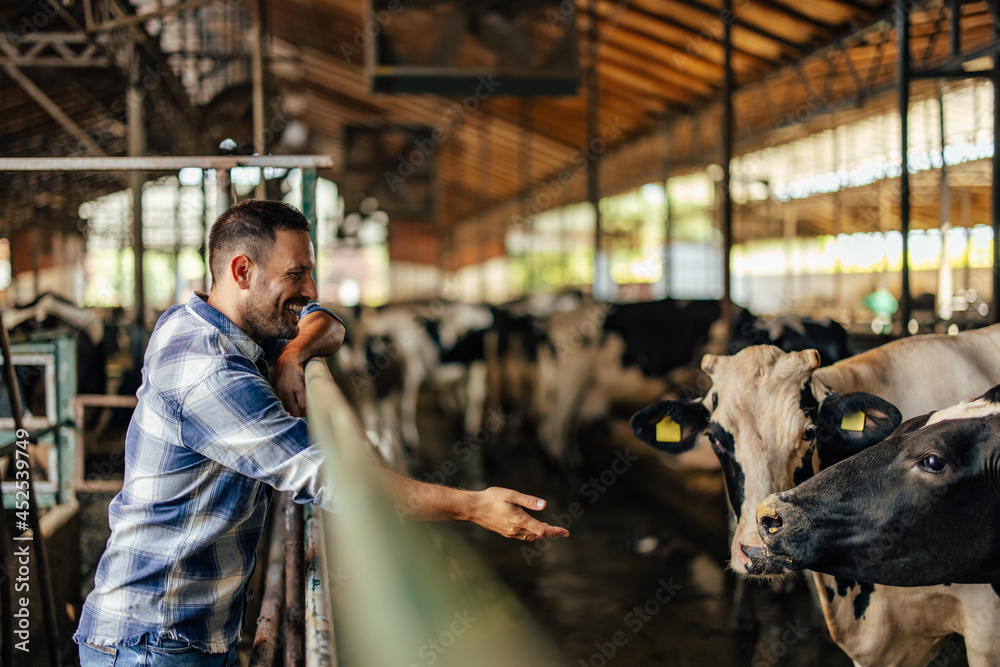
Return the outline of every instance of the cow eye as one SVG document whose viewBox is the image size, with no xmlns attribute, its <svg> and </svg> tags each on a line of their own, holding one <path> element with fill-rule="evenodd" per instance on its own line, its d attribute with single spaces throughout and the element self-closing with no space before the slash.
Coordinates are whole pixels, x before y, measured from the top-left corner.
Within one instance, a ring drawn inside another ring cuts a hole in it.
<svg viewBox="0 0 1000 667">
<path fill-rule="evenodd" d="M 924 469 L 930 472 L 937 473 L 942 472 L 945 468 L 945 463 L 943 459 L 935 455 L 928 455 L 918 462 Z"/>
<path fill-rule="evenodd" d="M 802 437 L 802 441 L 810 441 L 815 438 L 817 430 L 816 424 L 809 424 L 804 430 Z"/>
</svg>

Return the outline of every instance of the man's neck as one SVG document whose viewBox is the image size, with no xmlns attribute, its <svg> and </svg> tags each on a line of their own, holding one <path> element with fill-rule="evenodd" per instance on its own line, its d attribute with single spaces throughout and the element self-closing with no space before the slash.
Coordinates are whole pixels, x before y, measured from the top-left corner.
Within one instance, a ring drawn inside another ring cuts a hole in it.
<svg viewBox="0 0 1000 667">
<path fill-rule="evenodd" d="M 210 292 L 206 301 L 211 306 L 217 310 L 245 333 L 248 332 L 243 322 L 236 302 L 223 294 L 221 289 L 213 287 Z M 252 336 L 249 336 L 256 341 L 254 342 L 261 343 Z"/>
</svg>

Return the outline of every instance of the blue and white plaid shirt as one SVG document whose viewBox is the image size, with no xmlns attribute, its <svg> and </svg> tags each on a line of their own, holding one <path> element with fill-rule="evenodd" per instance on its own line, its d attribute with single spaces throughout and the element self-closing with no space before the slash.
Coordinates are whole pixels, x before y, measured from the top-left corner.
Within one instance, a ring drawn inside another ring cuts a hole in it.
<svg viewBox="0 0 1000 667">
<path fill-rule="evenodd" d="M 165 638 L 184 640 L 209 653 L 226 653 L 238 643 L 246 598 L 269 497 L 267 487 L 293 492 L 295 500 L 337 511 L 337 500 L 320 473 L 321 455 L 316 445 L 310 445 L 305 421 L 287 414 L 266 377 L 266 356 L 276 359 L 285 341 L 265 341 L 269 354 L 223 315 L 196 294 L 186 304 L 174 306 L 161 317 L 149 341 L 137 405 L 126 436 L 124 487 L 110 504 L 109 519 L 112 533 L 96 573 L 95 588 L 86 600 L 74 640 L 101 645 L 137 645 L 145 635 L 154 644 Z M 301 312 L 303 317 L 322 308 L 311 303 Z"/>
</svg>

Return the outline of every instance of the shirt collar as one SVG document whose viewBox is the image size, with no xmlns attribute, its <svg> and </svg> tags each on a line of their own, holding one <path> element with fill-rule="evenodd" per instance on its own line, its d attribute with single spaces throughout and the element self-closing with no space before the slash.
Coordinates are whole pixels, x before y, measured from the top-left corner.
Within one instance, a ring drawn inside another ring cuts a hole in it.
<svg viewBox="0 0 1000 667">
<path fill-rule="evenodd" d="M 195 292 L 189 298 L 186 305 L 195 315 L 217 329 L 225 336 L 230 339 L 243 354 L 256 364 L 264 352 L 260 345 L 258 344 L 223 314 L 207 303 L 207 295 L 201 292 Z"/>
</svg>

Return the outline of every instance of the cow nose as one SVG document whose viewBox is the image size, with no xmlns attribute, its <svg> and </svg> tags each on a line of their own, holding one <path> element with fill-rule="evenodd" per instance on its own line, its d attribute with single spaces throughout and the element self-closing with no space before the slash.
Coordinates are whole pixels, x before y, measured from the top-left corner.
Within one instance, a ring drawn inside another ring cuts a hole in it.
<svg viewBox="0 0 1000 667">
<path fill-rule="evenodd" d="M 758 505 L 757 512 L 757 519 L 759 527 L 759 531 L 762 537 L 768 536 L 772 536 L 780 532 L 784 525 L 783 520 L 777 509 L 765 501 Z"/>
</svg>

